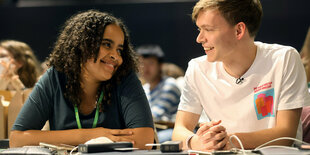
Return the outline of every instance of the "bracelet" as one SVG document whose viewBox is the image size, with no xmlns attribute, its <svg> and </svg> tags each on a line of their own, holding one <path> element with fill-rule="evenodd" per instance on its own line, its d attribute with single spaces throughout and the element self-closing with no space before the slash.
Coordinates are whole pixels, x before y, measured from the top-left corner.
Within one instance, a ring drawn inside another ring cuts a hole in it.
<svg viewBox="0 0 310 155">
<path fill-rule="evenodd" d="M 186 140 L 186 145 L 187 149 L 191 150 L 190 143 L 189 142 L 191 139 L 195 134 L 191 134 L 193 135 L 188 136 Z"/>
</svg>

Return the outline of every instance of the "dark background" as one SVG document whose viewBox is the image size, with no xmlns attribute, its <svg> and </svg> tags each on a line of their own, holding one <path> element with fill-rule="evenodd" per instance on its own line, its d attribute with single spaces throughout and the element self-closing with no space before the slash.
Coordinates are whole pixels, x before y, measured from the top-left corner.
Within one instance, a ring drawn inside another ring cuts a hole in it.
<svg viewBox="0 0 310 155">
<path fill-rule="evenodd" d="M 202 47 L 194 41 L 198 32 L 196 26 L 191 20 L 190 16 L 192 9 L 196 2 L 195 0 L 112 0 L 100 1 L 96 0 L 88 1 L 78 0 L 74 1 L 66 0 L 25 0 L 21 1 L 13 0 L 0 0 L 0 40 L 7 39 L 19 40 L 25 42 L 31 46 L 40 61 L 44 61 L 52 49 L 53 45 L 62 26 L 66 19 L 79 11 L 90 9 L 97 9 L 101 11 L 109 12 L 123 20 L 130 31 L 132 44 L 136 47 L 143 44 L 160 44 L 166 55 L 166 61 L 173 62 L 186 69 L 188 61 L 193 58 L 204 54 Z M 255 40 L 257 40 L 269 43 L 278 43 L 293 46 L 299 51 L 303 44 L 310 22 L 309 0 L 261 0 L 263 6 L 264 14 L 261 28 Z"/>
</svg>

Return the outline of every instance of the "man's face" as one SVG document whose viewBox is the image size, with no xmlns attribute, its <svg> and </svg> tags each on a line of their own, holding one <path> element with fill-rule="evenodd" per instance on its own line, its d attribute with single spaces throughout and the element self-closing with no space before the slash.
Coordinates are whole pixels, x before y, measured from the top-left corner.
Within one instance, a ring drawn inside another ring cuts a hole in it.
<svg viewBox="0 0 310 155">
<path fill-rule="evenodd" d="M 203 47 L 205 52 L 208 56 L 207 59 L 209 62 L 220 61 L 224 61 L 232 57 L 233 55 L 233 51 L 235 47 L 236 43 L 236 39 L 235 35 L 236 35 L 235 27 L 230 25 L 220 13 L 217 9 L 214 9 L 210 10 L 204 10 L 199 13 L 196 22 L 196 24 L 200 32 L 196 39 L 197 43 L 201 43 Z"/>
<path fill-rule="evenodd" d="M 149 83 L 154 81 L 158 79 L 161 75 L 161 63 L 159 63 L 157 58 L 155 57 L 148 57 L 146 58 L 140 57 L 140 61 L 142 66 L 141 67 L 141 72 L 145 81 Z"/>
</svg>

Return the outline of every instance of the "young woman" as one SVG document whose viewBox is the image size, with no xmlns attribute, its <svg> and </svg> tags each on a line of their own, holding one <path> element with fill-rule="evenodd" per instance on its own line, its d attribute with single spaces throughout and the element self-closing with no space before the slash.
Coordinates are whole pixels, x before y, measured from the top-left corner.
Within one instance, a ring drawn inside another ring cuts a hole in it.
<svg viewBox="0 0 310 155">
<path fill-rule="evenodd" d="M 154 139 L 153 123 L 149 105 L 140 82 L 139 81 L 135 72 L 137 71 L 136 60 L 134 56 L 127 31 L 123 23 L 118 19 L 106 13 L 91 10 L 74 15 L 66 22 L 64 28 L 57 41 L 48 63 L 50 67 L 35 86 L 33 90 L 18 116 L 12 130 L 10 137 L 10 147 L 15 147 L 27 145 L 37 145 L 41 142 L 56 144 L 64 144 L 77 145 L 98 137 L 106 137 L 114 141 L 126 141 L 133 142 L 134 146 L 143 149 L 151 149 L 145 146 L 146 143 L 152 143 Z M 42 131 L 40 130 L 48 119 L 51 131 Z"/>
<path fill-rule="evenodd" d="M 14 40 L 4 40 L 0 42 L 0 90 L 20 90 L 26 88 L 32 88 L 36 83 L 41 71 L 38 61 L 35 56 L 31 48 L 26 43 Z"/>
</svg>

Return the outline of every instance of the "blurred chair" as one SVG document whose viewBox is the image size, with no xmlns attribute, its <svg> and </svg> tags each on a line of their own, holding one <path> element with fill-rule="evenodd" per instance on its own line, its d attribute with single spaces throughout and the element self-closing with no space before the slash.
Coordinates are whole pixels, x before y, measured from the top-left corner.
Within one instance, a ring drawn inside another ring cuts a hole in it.
<svg viewBox="0 0 310 155">
<path fill-rule="evenodd" d="M 8 125 L 8 108 L 10 101 L 14 95 L 15 93 L 15 91 L 8 91 L 0 90 L 0 139 L 4 139 L 8 138 L 8 133 L 7 129 Z"/>
<path fill-rule="evenodd" d="M 10 102 L 10 105 L 8 107 L 8 124 L 7 128 L 8 132 L 8 137 L 10 134 L 10 132 L 13 125 L 24 103 L 28 97 L 32 90 L 33 89 L 27 89 L 20 91 L 16 91 L 15 95 L 13 97 Z"/>
</svg>

